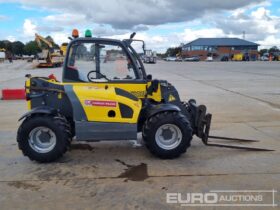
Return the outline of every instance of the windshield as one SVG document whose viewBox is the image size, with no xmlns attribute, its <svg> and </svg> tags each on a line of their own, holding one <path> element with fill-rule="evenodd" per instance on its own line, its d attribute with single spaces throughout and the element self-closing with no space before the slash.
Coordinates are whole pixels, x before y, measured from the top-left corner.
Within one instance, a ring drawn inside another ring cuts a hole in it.
<svg viewBox="0 0 280 210">
<path fill-rule="evenodd" d="M 72 45 L 70 49 L 69 57 L 67 65 L 68 70 L 73 70 L 77 72 L 77 76 L 79 81 L 88 82 L 99 82 L 115 80 L 132 80 L 136 79 L 135 70 L 131 60 L 124 49 L 120 45 L 116 44 L 110 44 L 98 42 L 97 43 L 91 42 L 87 43 L 83 42 L 78 42 Z"/>
</svg>

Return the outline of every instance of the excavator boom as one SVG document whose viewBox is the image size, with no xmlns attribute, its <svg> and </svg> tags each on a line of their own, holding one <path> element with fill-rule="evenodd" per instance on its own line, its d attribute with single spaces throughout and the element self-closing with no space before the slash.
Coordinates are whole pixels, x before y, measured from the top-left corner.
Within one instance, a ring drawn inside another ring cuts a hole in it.
<svg viewBox="0 0 280 210">
<path fill-rule="evenodd" d="M 49 48 L 53 48 L 53 47 L 52 43 L 48 41 L 48 40 L 36 33 L 35 35 L 35 39 L 39 47 L 42 49 L 42 42 L 44 42 Z"/>
</svg>

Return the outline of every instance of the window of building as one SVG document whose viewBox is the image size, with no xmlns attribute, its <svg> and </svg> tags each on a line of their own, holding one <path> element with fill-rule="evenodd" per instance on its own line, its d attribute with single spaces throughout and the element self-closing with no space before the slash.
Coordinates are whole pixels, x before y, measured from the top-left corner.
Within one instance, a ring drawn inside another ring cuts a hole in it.
<svg viewBox="0 0 280 210">
<path fill-rule="evenodd" d="M 192 49 L 193 51 L 198 50 L 203 50 L 205 48 L 202 46 L 192 46 Z"/>
<path fill-rule="evenodd" d="M 251 50 L 257 50 L 257 47 L 255 46 L 237 46 L 233 47 L 234 49 L 235 50 L 245 51 L 248 50 L 246 51 Z"/>
</svg>

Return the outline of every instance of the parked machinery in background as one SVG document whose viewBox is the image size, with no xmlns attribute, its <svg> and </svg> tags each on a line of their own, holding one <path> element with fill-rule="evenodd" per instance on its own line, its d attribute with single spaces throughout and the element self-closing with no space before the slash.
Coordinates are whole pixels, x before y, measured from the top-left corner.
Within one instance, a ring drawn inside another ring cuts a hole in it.
<svg viewBox="0 0 280 210">
<path fill-rule="evenodd" d="M 60 49 L 55 49 L 52 43 L 46 39 L 41 36 L 37 34 L 35 34 L 35 40 L 42 51 L 42 52 L 37 54 L 37 63 L 38 61 L 37 67 L 58 67 L 62 65 L 64 61 L 63 53 L 62 53 Z M 43 42 L 46 46 L 46 47 L 43 46 Z"/>
<path fill-rule="evenodd" d="M 150 63 L 155 64 L 157 60 L 157 56 L 155 51 L 149 50 L 144 50 L 144 54 L 143 59 L 144 63 Z"/>
<path fill-rule="evenodd" d="M 250 57 L 249 53 L 244 53 L 243 56 L 243 61 L 250 61 Z"/>
<path fill-rule="evenodd" d="M 246 53 L 237 53 L 232 55 L 232 61 L 250 61 L 250 55 L 247 51 Z M 254 58 L 253 60 L 255 60 Z"/>
<path fill-rule="evenodd" d="M 280 52 L 265 52 L 267 53 L 263 53 L 262 57 L 261 55 L 259 59 L 261 61 L 280 61 Z"/>
<path fill-rule="evenodd" d="M 280 61 L 280 52 L 274 52 L 270 54 L 272 55 L 272 60 L 275 61 Z"/>
<path fill-rule="evenodd" d="M 214 54 L 212 53 L 208 53 L 205 61 L 212 62 L 214 59 Z"/>
<path fill-rule="evenodd" d="M 200 61 L 200 56 L 190 56 L 192 57 L 187 57 L 182 60 L 184 61 L 193 62 L 197 62 Z"/>
<path fill-rule="evenodd" d="M 6 56 L 6 52 L 5 54 L 6 50 L 4 48 L 0 48 L 0 63 L 4 62 Z"/>
<path fill-rule="evenodd" d="M 226 54 L 222 56 L 220 60 L 220 61 L 224 61 L 225 62 L 229 61 L 229 56 L 230 58 L 229 54 Z"/>
<path fill-rule="evenodd" d="M 269 53 L 265 53 L 260 57 L 260 61 L 269 61 Z"/>
<path fill-rule="evenodd" d="M 176 57 L 169 56 L 163 59 L 166 61 L 176 61 Z"/>
<path fill-rule="evenodd" d="M 183 60 L 181 51 L 177 53 L 176 56 L 176 60 L 174 61 L 180 62 L 184 61 Z"/>
<path fill-rule="evenodd" d="M 61 52 L 64 57 L 66 55 L 68 43 L 62 43 L 62 45 L 60 47 Z"/>
<path fill-rule="evenodd" d="M 233 54 L 232 57 L 232 61 L 243 61 L 243 53 L 235 53 L 237 54 Z"/>
</svg>

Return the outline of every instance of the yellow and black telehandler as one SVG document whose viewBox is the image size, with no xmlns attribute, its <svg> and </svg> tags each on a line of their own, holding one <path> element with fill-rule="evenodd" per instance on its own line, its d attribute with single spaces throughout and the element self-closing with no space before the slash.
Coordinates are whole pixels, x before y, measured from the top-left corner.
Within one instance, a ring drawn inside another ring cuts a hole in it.
<svg viewBox="0 0 280 210">
<path fill-rule="evenodd" d="M 134 40 L 135 32 L 126 40 L 120 40 L 100 38 L 93 38 L 87 29 L 85 37 L 79 38 L 77 34 L 68 46 L 63 68 L 62 83 L 53 76 L 47 77 L 34 77 L 26 74 L 26 97 L 30 111 L 19 118 L 23 121 L 18 130 L 17 139 L 20 150 L 32 160 L 43 162 L 55 161 L 66 152 L 73 138 L 77 141 L 124 140 L 136 140 L 138 132 L 142 132 L 143 140 L 149 151 L 156 156 L 162 158 L 175 158 L 186 152 L 194 135 L 198 136 L 208 146 L 208 140 L 212 114 L 207 113 L 206 106 L 202 105 L 197 105 L 196 101 L 192 99 L 187 102 L 182 102 L 175 87 L 167 81 L 154 79 L 150 75 L 146 75 L 144 65 L 136 52 L 131 45 Z M 218 145 L 224 147 L 236 148 L 236 146 Z"/>
</svg>

